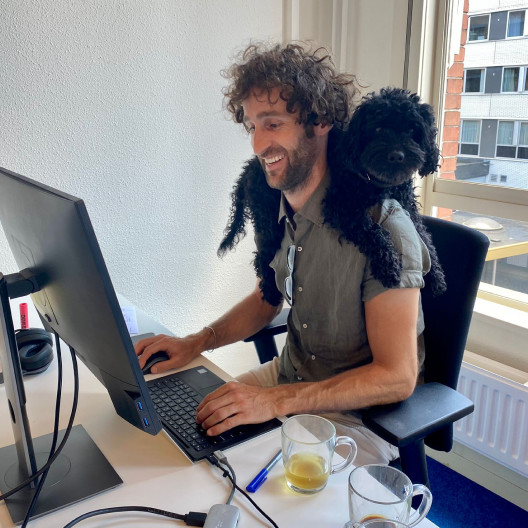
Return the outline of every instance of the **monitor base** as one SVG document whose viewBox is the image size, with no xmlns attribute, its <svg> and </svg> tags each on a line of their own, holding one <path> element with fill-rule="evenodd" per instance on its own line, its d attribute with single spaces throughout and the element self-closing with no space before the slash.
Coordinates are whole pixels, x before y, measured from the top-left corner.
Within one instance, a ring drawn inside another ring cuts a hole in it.
<svg viewBox="0 0 528 528">
<path fill-rule="evenodd" d="M 82 426 L 74 426 L 62 452 L 52 465 L 31 517 L 33 519 L 41 516 L 113 488 L 122 483 L 121 479 Z M 5 493 L 14 488 L 25 479 L 21 473 L 17 460 L 17 454 L 14 444 L 0 449 L 0 494 Z M 14 524 L 20 524 L 24 519 L 36 489 L 28 486 L 4 500 Z M 49 434 L 33 439 L 38 468 L 42 467 L 48 459 L 53 435 Z M 65 431 L 60 431 L 58 445 L 63 437 Z"/>
</svg>

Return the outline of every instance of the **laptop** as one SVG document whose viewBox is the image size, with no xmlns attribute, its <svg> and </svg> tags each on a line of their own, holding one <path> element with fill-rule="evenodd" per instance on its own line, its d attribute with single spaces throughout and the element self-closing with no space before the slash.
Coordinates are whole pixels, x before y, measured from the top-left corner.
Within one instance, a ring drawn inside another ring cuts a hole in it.
<svg viewBox="0 0 528 528">
<path fill-rule="evenodd" d="M 203 398 L 226 382 L 204 366 L 197 366 L 151 380 L 145 382 L 148 388 L 158 416 L 166 433 L 180 448 L 191 461 L 197 461 L 210 457 L 216 450 L 224 450 L 276 429 L 282 425 L 281 421 L 276 418 L 262 423 L 238 426 L 217 436 L 207 436 L 204 430 L 196 422 L 196 409 Z M 132 336 L 133 343 L 147 336 Z"/>
</svg>

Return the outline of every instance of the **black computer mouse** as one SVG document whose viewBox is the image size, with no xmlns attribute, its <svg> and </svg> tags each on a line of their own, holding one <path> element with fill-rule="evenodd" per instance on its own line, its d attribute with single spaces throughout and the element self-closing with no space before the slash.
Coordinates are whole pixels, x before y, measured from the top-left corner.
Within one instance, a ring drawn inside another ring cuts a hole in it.
<svg viewBox="0 0 528 528">
<path fill-rule="evenodd" d="M 151 373 L 151 367 L 157 363 L 168 360 L 170 356 L 164 351 L 158 351 L 150 356 L 141 371 L 145 374 Z"/>
</svg>

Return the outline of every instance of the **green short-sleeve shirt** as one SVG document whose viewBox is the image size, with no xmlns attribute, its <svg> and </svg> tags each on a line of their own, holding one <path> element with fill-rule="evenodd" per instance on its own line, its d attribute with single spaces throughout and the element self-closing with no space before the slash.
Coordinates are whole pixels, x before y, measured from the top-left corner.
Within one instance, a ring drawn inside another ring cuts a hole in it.
<svg viewBox="0 0 528 528">
<path fill-rule="evenodd" d="M 364 303 L 388 289 L 371 276 L 369 261 L 353 244 L 339 239 L 339 233 L 323 222 L 322 203 L 329 181 L 327 176 L 300 211 L 290 218 L 287 213 L 283 197 L 278 220 L 284 224 L 284 235 L 281 247 L 270 264 L 275 271 L 276 285 L 284 296 L 285 290 L 285 279 L 290 274 L 287 262 L 288 246 L 295 245 L 295 256 L 292 276 L 293 304 L 288 321 L 288 332 L 285 345 L 281 355 L 279 383 L 301 381 L 319 381 L 372 361 L 365 325 Z M 402 270 L 400 288 L 421 288 L 424 284 L 423 276 L 430 270 L 430 260 L 428 250 L 416 231 L 408 214 L 396 200 L 389 199 L 372 210 L 373 217 L 390 233 L 396 249 L 402 256 Z M 420 366 L 424 356 L 422 333 L 424 327 L 421 306 L 417 323 L 417 335 Z"/>
</svg>

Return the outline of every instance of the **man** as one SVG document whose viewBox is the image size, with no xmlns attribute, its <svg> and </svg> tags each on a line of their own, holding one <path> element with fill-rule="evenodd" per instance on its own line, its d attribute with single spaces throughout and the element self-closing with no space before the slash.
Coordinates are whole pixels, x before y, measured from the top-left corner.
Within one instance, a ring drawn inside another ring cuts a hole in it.
<svg viewBox="0 0 528 528">
<path fill-rule="evenodd" d="M 328 56 L 310 52 L 297 45 L 265 49 L 250 45 L 239 62 L 226 73 L 232 82 L 226 90 L 227 106 L 235 121 L 245 126 L 269 190 L 277 193 L 277 211 L 257 213 L 272 215 L 271 222 L 281 233 L 271 255 L 268 230 L 256 228 L 258 281 L 254 291 L 219 319 L 199 332 L 183 338 L 158 336 L 141 341 L 135 346 L 142 367 L 151 354 L 164 349 L 170 359 L 157 365 L 156 373 L 183 366 L 204 351 L 239 341 L 255 333 L 269 323 L 281 309 L 283 296 L 292 305 L 285 348 L 280 358 L 240 376 L 237 382 L 228 383 L 206 397 L 197 409 L 197 420 L 210 435 L 216 435 L 237 425 L 264 421 L 279 416 L 302 413 L 322 414 L 335 422 L 338 433 L 352 436 L 358 444 L 357 464 L 378 462 L 387 463 L 398 455 L 396 449 L 366 429 L 351 411 L 368 406 L 399 401 L 413 393 L 418 374 L 418 335 L 423 331 L 419 293 L 430 264 L 427 251 L 409 218 L 393 199 L 372 213 L 390 234 L 402 256 L 402 281 L 397 288 L 387 289 L 372 277 L 368 260 L 355 246 L 342 240 L 340 233 L 326 224 L 322 212 L 322 203 L 332 179 L 327 158 L 329 132 L 333 126 L 341 126 L 349 119 L 355 87 L 353 77 L 337 74 Z M 254 207 L 258 208 L 259 191 L 263 199 L 268 192 L 258 190 Z"/>
</svg>

